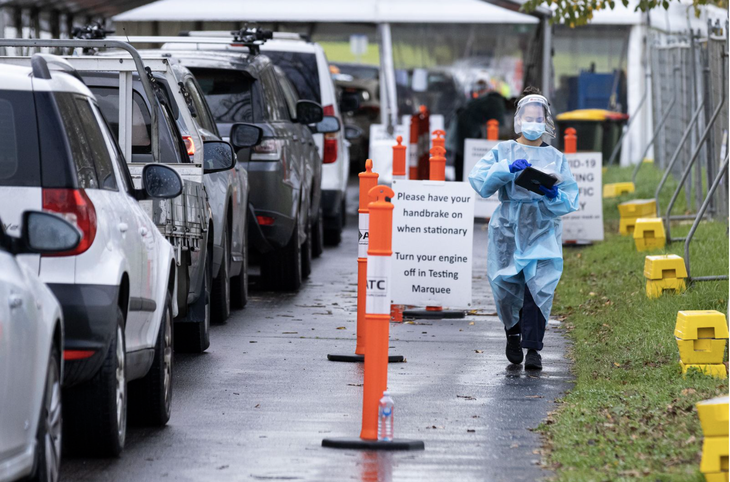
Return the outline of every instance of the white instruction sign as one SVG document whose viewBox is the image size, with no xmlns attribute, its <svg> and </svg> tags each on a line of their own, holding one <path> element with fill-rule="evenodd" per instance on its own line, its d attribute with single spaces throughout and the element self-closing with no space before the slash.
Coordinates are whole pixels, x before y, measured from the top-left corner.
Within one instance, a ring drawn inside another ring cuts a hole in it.
<svg viewBox="0 0 730 482">
<path fill-rule="evenodd" d="M 602 197 L 602 152 L 582 152 L 573 154 L 566 154 L 571 172 L 579 187 L 579 209 L 575 212 L 562 217 L 563 225 L 563 242 L 579 242 L 602 241 L 604 237 Z"/>
<path fill-rule="evenodd" d="M 465 308 L 471 305 L 472 291 L 472 263 L 474 191 L 468 184 L 460 182 L 426 181 L 396 181 L 392 182 L 395 195 L 392 200 L 394 206 L 393 227 L 392 284 L 391 288 L 392 302 L 398 304 L 425 306 L 440 306 L 452 308 Z"/>
<path fill-rule="evenodd" d="M 468 183 L 468 177 L 470 172 L 477 162 L 485 156 L 485 154 L 500 142 L 496 141 L 481 139 L 465 139 L 464 152 L 464 160 L 463 181 Z M 496 192 L 488 198 L 483 198 L 476 193 L 476 202 L 474 212 L 475 218 L 490 218 L 499 204 Z"/>
</svg>

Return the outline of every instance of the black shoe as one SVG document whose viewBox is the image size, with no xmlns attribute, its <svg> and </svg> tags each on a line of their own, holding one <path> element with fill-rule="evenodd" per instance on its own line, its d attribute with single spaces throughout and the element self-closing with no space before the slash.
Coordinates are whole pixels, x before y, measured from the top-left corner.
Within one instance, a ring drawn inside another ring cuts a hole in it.
<svg viewBox="0 0 730 482">
<path fill-rule="evenodd" d="M 531 369 L 542 370 L 542 363 L 541 356 L 538 351 L 533 349 L 529 349 L 525 361 L 525 369 Z"/>
<path fill-rule="evenodd" d="M 523 357 L 524 357 L 520 339 L 522 335 L 518 334 L 508 334 L 507 335 L 506 356 L 509 361 L 514 364 L 519 364 L 523 361 Z"/>
</svg>

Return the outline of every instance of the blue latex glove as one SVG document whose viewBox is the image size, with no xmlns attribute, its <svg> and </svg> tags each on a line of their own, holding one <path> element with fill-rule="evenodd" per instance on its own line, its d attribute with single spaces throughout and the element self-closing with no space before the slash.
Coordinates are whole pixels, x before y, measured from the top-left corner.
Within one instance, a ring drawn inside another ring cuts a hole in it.
<svg viewBox="0 0 730 482">
<path fill-rule="evenodd" d="M 531 166 L 531 165 L 527 160 L 523 159 L 518 159 L 508 166 L 511 173 L 515 173 L 523 170 L 526 168 Z"/>
<path fill-rule="evenodd" d="M 559 190 L 557 186 L 553 186 L 552 188 L 548 188 L 540 184 L 539 189 L 544 195 L 550 199 L 553 199 L 559 196 Z"/>
</svg>

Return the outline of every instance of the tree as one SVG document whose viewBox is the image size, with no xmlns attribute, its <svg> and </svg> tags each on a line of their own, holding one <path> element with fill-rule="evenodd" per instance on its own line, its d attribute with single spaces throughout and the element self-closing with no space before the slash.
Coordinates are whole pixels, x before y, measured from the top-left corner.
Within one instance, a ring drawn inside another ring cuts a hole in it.
<svg viewBox="0 0 730 482">
<path fill-rule="evenodd" d="M 571 27 L 588 24 L 592 18 L 595 12 L 609 8 L 614 9 L 616 5 L 616 0 L 529 0 L 522 5 L 522 10 L 528 13 L 533 11 L 541 5 L 545 5 L 553 10 L 553 16 L 550 23 L 561 22 Z M 635 10 L 645 12 L 660 7 L 668 10 L 670 2 L 680 0 L 640 0 Z M 695 14 L 699 16 L 701 6 L 710 4 L 723 8 L 728 8 L 728 0 L 692 0 L 695 10 Z M 625 7 L 629 6 L 631 0 L 619 0 Z"/>
</svg>

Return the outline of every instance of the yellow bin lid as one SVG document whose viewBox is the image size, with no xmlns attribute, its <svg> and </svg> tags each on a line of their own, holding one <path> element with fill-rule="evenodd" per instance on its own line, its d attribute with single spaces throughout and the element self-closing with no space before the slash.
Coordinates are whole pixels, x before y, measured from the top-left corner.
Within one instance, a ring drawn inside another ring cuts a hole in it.
<svg viewBox="0 0 730 482">
<path fill-rule="evenodd" d="M 604 121 L 608 119 L 614 119 L 618 116 L 623 117 L 623 114 L 603 109 L 581 109 L 562 113 L 556 116 L 556 119 L 560 121 Z"/>
</svg>

